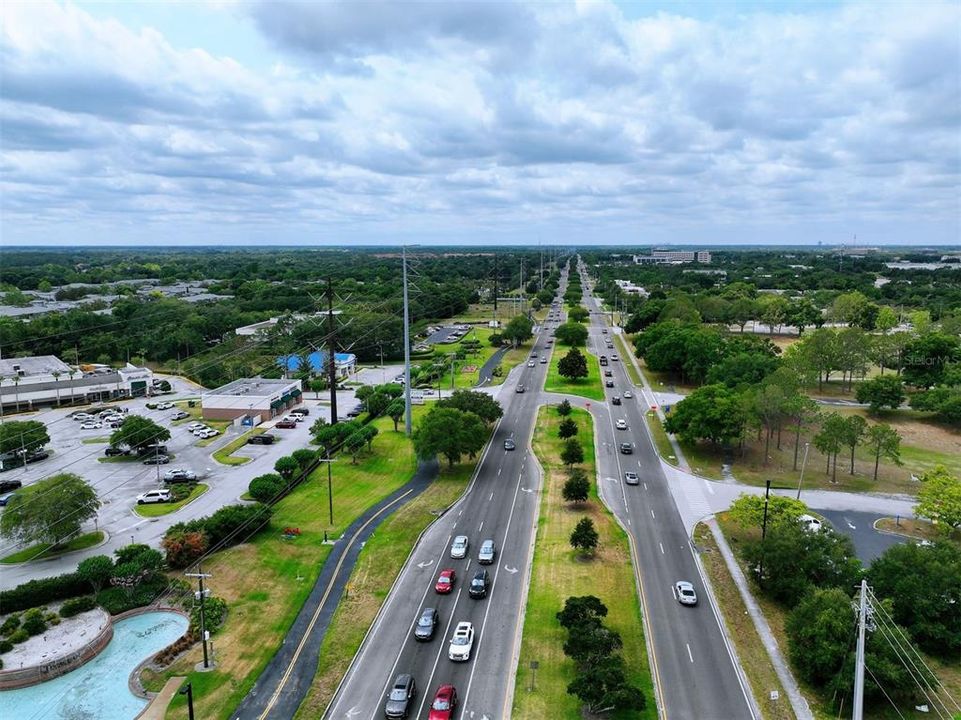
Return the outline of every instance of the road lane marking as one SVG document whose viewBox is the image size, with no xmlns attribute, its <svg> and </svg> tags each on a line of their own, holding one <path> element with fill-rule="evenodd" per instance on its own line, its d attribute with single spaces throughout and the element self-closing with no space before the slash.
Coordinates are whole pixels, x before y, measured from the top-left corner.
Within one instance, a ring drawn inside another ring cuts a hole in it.
<svg viewBox="0 0 961 720">
<path fill-rule="evenodd" d="M 650 511 L 652 518 L 656 519 L 655 513 L 654 512 L 652 508 Z"/>
<path fill-rule="evenodd" d="M 503 468 L 498 468 L 497 475 L 500 476 Z"/>
<path fill-rule="evenodd" d="M 478 533 L 481 533 L 484 525 L 484 521 L 483 520 L 480 524 L 480 525 L 478 528 Z"/>
<path fill-rule="evenodd" d="M 493 490 L 490 494 L 489 498 L 489 502 L 492 501 L 494 494 Z"/>
<path fill-rule="evenodd" d="M 662 553 L 663 554 L 665 554 L 664 547 L 663 549 L 663 545 L 660 541 L 659 544 L 659 546 Z"/>
<path fill-rule="evenodd" d="M 689 657 L 691 663 L 695 662 L 694 661 L 691 649 L 689 643 L 686 644 L 687 650 Z"/>
<path fill-rule="evenodd" d="M 644 484 L 644 489 L 647 490 L 648 490 L 648 487 L 646 481 Z"/>
</svg>

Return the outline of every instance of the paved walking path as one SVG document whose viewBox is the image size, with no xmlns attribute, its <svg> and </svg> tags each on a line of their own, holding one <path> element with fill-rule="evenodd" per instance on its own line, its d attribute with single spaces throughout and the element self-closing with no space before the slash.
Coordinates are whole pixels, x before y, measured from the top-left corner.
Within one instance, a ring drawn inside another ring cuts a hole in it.
<svg viewBox="0 0 961 720">
<path fill-rule="evenodd" d="M 335 543 L 311 592 L 297 616 L 282 645 L 231 717 L 286 720 L 292 719 L 305 697 L 317 670 L 320 649 L 325 635 L 364 544 L 386 517 L 423 492 L 437 476 L 439 466 L 435 460 L 420 465 L 410 481 L 359 516 Z"/>
<path fill-rule="evenodd" d="M 152 698 L 148 706 L 137 716 L 136 720 L 164 720 L 168 706 L 181 687 L 186 678 L 181 676 L 177 676 L 169 678 L 159 693 Z"/>
<path fill-rule="evenodd" d="M 478 380 L 476 387 L 482 386 L 488 383 L 492 380 L 494 370 L 500 363 L 504 356 L 511 348 L 505 346 L 497 349 L 493 355 L 488 359 L 480 369 L 478 375 Z"/>
</svg>

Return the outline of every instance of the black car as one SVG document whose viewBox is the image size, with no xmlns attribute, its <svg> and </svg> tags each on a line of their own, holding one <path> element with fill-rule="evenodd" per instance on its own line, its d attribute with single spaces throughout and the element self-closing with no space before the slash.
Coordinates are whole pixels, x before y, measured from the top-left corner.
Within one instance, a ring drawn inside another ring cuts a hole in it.
<svg viewBox="0 0 961 720">
<path fill-rule="evenodd" d="M 276 440 L 276 436 L 268 434 L 263 434 L 250 437 L 247 441 L 247 444 L 251 444 L 270 445 Z"/>
<path fill-rule="evenodd" d="M 418 641 L 428 641 L 432 640 L 437 625 L 439 620 L 437 610 L 433 608 L 425 608 L 417 622 L 414 632 L 414 638 Z"/>
<path fill-rule="evenodd" d="M 623 454 L 628 454 L 628 455 L 633 453 L 633 448 L 631 443 L 625 442 L 620 444 L 620 452 Z"/>
<path fill-rule="evenodd" d="M 167 451 L 167 447 L 164 445 L 150 445 L 139 448 L 138 453 L 141 456 L 155 454 L 165 454 Z"/>
<path fill-rule="evenodd" d="M 105 456 L 109 457 L 130 455 L 131 450 L 113 447 L 107 447 L 104 452 Z"/>
<path fill-rule="evenodd" d="M 513 439 L 508 438 L 504 442 L 504 449 L 507 451 L 511 451 L 515 449 L 516 445 Z"/>
<path fill-rule="evenodd" d="M 611 404 L 614 405 L 621 405 L 622 403 L 621 398 L 616 395 L 611 397 Z"/>
<path fill-rule="evenodd" d="M 615 384 L 613 380 L 609 379 L 605 382 L 606 387 L 611 388 L 615 387 Z"/>
<path fill-rule="evenodd" d="M 22 482 L 18 480 L 4 480 L 0 482 L 0 493 L 7 493 L 18 489 L 22 487 Z"/>
<path fill-rule="evenodd" d="M 38 451 L 30 453 L 26 456 L 26 462 L 29 463 L 37 462 L 49 458 L 49 452 L 45 451 Z"/>
<path fill-rule="evenodd" d="M 470 597 L 478 599 L 486 597 L 490 586 L 490 576 L 486 569 L 476 572 L 471 581 L 469 587 L 469 593 Z"/>
<path fill-rule="evenodd" d="M 396 677 L 389 693 L 384 712 L 387 718 L 407 718 L 416 694 L 416 686 L 413 677 L 409 674 L 401 674 Z"/>
<path fill-rule="evenodd" d="M 515 392 L 518 393 L 524 393 L 525 389 L 523 385 L 518 385 L 516 388 Z"/>
</svg>

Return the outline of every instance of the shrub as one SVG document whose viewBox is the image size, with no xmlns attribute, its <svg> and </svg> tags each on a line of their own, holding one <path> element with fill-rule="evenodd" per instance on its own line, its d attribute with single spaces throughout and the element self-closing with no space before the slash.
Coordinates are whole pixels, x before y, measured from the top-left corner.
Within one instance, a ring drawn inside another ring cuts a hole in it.
<svg viewBox="0 0 961 720">
<path fill-rule="evenodd" d="M 0 654 L 8 652 L 13 649 L 14 645 L 10 640 L 5 639 L 0 641 Z"/>
<path fill-rule="evenodd" d="M 270 473 L 256 477 L 249 483 L 248 492 L 252 498 L 262 503 L 267 503 L 273 500 L 282 491 L 286 484 L 284 480 L 277 474 Z"/>
<path fill-rule="evenodd" d="M 188 498 L 192 491 L 193 485 L 186 483 L 176 483 L 168 487 L 171 492 L 171 502 L 179 502 Z"/>
<path fill-rule="evenodd" d="M 13 633 L 20 625 L 20 616 L 17 614 L 11 614 L 0 626 L 0 635 L 6 637 Z"/>
<path fill-rule="evenodd" d="M 59 576 L 37 579 L 22 584 L 12 589 L 0 592 L 0 605 L 4 612 L 14 612 L 24 610 L 51 602 L 65 599 L 85 594 L 89 591 L 89 584 L 75 573 L 68 573 Z"/>
<path fill-rule="evenodd" d="M 94 593 L 99 592 L 102 587 L 108 582 L 113 573 L 114 567 L 113 561 L 109 556 L 103 555 L 98 555 L 82 560 L 77 567 L 77 575 L 91 584 Z"/>
<path fill-rule="evenodd" d="M 586 502 L 589 496 L 590 488 L 590 482 L 585 472 L 579 468 L 575 468 L 571 473 L 562 490 L 562 497 L 566 502 L 577 503 L 581 503 Z"/>
<path fill-rule="evenodd" d="M 261 504 L 253 505 L 232 505 L 221 508 L 203 522 L 203 527 L 210 546 L 215 547 L 221 544 L 225 547 L 243 542 L 248 537 L 263 526 L 271 517 L 272 511 L 268 506 Z"/>
<path fill-rule="evenodd" d="M 291 455 L 297 462 L 299 464 L 301 471 L 306 471 L 317 457 L 317 453 L 315 451 L 308 448 L 302 448 L 294 451 Z"/>
<path fill-rule="evenodd" d="M 210 597 L 206 599 L 204 608 L 205 618 L 205 629 L 212 634 L 216 633 L 222 626 L 226 618 L 227 612 L 227 605 L 226 601 L 218 597 Z M 200 628 L 200 604 L 196 602 L 191 612 L 190 628 L 199 634 Z"/>
<path fill-rule="evenodd" d="M 162 577 L 141 584 L 129 592 L 125 589 L 120 587 L 111 587 L 100 592 L 97 596 L 97 604 L 113 616 L 125 611 L 147 605 L 154 601 L 168 586 Z"/>
<path fill-rule="evenodd" d="M 166 563 L 172 568 L 183 568 L 187 567 L 203 555 L 208 547 L 207 536 L 201 531 L 189 531 L 181 529 L 170 528 L 162 540 L 162 545 L 165 551 Z"/>
<path fill-rule="evenodd" d="M 57 614 L 52 614 L 48 619 L 49 624 L 53 626 L 57 626 L 61 623 L 61 619 Z"/>
<path fill-rule="evenodd" d="M 24 613 L 23 620 L 22 630 L 26 632 L 29 636 L 37 635 L 43 632 L 47 629 L 47 624 L 45 620 L 43 610 L 39 608 L 33 608 Z"/>
<path fill-rule="evenodd" d="M 23 642 L 30 638 L 30 634 L 25 629 L 21 628 L 12 633 L 8 640 L 14 644 L 18 644 Z"/>
<path fill-rule="evenodd" d="M 561 403 L 558 404 L 557 409 L 558 414 L 564 417 L 569 416 L 572 410 L 571 406 L 568 400 L 564 399 Z"/>
<path fill-rule="evenodd" d="M 565 439 L 576 436 L 578 432 L 578 425 L 574 420 L 568 417 L 561 421 L 558 426 L 558 438 Z"/>
<path fill-rule="evenodd" d="M 97 607 L 96 601 L 94 597 L 88 595 L 66 601 L 61 608 L 59 613 L 62 618 L 70 618 L 82 612 L 88 611 Z"/>
</svg>

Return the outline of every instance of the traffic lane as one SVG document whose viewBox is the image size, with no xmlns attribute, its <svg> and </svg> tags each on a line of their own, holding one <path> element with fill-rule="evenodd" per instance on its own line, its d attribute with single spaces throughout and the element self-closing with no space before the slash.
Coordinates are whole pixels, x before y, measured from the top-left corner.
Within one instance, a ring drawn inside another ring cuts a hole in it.
<svg viewBox="0 0 961 720">
<path fill-rule="evenodd" d="M 879 532 L 875 527 L 875 522 L 882 518 L 891 516 L 874 513 L 851 511 L 817 510 L 818 514 L 822 515 L 836 531 L 851 538 L 857 556 L 864 565 L 868 565 L 892 546 L 908 542 L 908 538 L 888 533 Z"/>
</svg>

